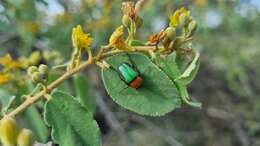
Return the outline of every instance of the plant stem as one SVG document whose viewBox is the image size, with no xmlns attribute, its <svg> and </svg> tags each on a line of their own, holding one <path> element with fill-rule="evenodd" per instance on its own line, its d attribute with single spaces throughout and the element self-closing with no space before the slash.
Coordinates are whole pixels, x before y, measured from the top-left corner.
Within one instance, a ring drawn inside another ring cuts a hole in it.
<svg viewBox="0 0 260 146">
<path fill-rule="evenodd" d="M 46 88 L 48 91 L 49 92 L 56 88 L 59 85 L 65 80 L 66 80 L 72 76 L 74 74 L 80 71 L 81 71 L 88 66 L 94 63 L 94 61 L 93 59 L 85 62 L 79 66 L 72 70 L 68 71 L 56 80 L 53 82 L 48 86 Z M 43 90 L 33 96 L 27 99 L 20 105 L 14 110 L 8 114 L 6 115 L 12 117 L 13 117 L 19 113 L 23 112 L 26 108 L 30 106 L 34 103 L 41 99 L 46 93 L 47 92 Z"/>
<path fill-rule="evenodd" d="M 46 89 L 39 92 L 33 96 L 29 98 L 28 98 L 20 105 L 15 109 L 8 114 L 6 115 L 12 117 L 13 117 L 22 112 L 33 104 L 38 101 L 43 97 L 48 95 L 52 91 L 59 85 L 64 81 L 66 80 L 76 73 L 77 73 L 88 67 L 90 65 L 95 64 L 95 62 L 100 61 L 108 57 L 121 53 L 126 52 L 123 50 L 112 50 L 112 51 L 105 53 L 97 57 L 92 57 L 92 52 L 90 51 L 88 51 L 89 55 L 89 59 L 85 62 L 80 65 L 79 66 L 67 71 L 60 77 L 56 80 L 51 83 L 50 85 L 46 86 Z M 136 46 L 134 49 L 135 51 L 140 52 L 144 52 L 148 53 L 155 50 L 155 47 L 153 46 Z"/>
<path fill-rule="evenodd" d="M 137 52 L 148 53 L 148 54 L 152 51 L 153 53 L 156 49 L 156 47 L 154 46 L 136 46 L 135 48 L 134 46 L 134 51 L 132 52 Z M 100 56 L 100 60 L 101 59 L 111 56 L 125 52 L 127 51 L 124 50 L 112 50 L 112 51 L 105 53 L 104 54 Z"/>
</svg>

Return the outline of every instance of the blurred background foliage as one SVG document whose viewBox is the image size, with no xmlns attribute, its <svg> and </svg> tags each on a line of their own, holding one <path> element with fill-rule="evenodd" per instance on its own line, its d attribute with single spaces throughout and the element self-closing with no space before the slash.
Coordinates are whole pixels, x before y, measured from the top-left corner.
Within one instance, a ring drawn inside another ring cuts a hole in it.
<svg viewBox="0 0 260 146">
<path fill-rule="evenodd" d="M 188 7 L 197 22 L 199 27 L 194 41 L 196 47 L 201 53 L 201 65 L 198 77 L 192 84 L 190 89 L 191 95 L 203 102 L 202 110 L 189 107 L 185 107 L 160 118 L 141 117 L 125 110 L 113 103 L 105 91 L 99 76 L 99 70 L 94 67 L 80 75 L 64 83 L 61 88 L 79 96 L 86 94 L 87 102 L 91 107 L 100 126 L 103 134 L 103 142 L 105 146 L 120 146 L 129 143 L 135 146 L 166 146 L 170 145 L 213 146 L 260 146 L 260 140 L 260 62 L 260 22 L 260 1 L 255 0 L 147 0 L 141 15 L 144 19 L 144 24 L 138 35 L 140 39 L 147 40 L 149 35 L 159 31 L 167 26 L 168 17 L 173 11 L 182 6 Z M 0 108 L 6 105 L 13 95 L 18 97 L 31 91 L 33 86 L 26 75 L 25 68 L 33 64 L 45 63 L 52 66 L 64 63 L 71 55 L 72 50 L 71 43 L 71 27 L 81 24 L 85 30 L 91 33 L 94 38 L 94 48 L 97 49 L 101 45 L 106 44 L 112 32 L 121 22 L 121 0 L 0 0 L 0 82 L 0 94 L 1 104 Z M 30 108 L 23 114 L 18 117 L 21 124 L 32 129 L 38 141 L 43 143 L 49 141 L 49 129 L 44 125 L 41 113 L 43 104 L 41 102 Z M 52 81 L 63 72 L 53 71 L 50 76 Z M 15 98 L 16 102 L 16 107 L 23 99 Z M 84 93 L 82 86 L 89 91 Z M 93 100 L 97 100 L 97 105 L 94 104 Z"/>
</svg>

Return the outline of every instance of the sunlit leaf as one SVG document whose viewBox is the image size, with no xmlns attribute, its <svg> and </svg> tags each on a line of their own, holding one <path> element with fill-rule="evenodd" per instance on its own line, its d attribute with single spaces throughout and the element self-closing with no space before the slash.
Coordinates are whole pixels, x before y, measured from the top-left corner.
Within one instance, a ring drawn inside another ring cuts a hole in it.
<svg viewBox="0 0 260 146">
<path fill-rule="evenodd" d="M 59 144 L 61 146 L 101 146 L 101 141 L 100 132 L 98 126 L 91 113 L 76 100 L 71 95 L 64 93 L 60 91 L 56 91 L 51 95 L 52 97 L 50 100 L 46 102 L 45 107 L 45 119 L 48 124 L 52 127 L 52 137 L 55 143 Z"/>
<path fill-rule="evenodd" d="M 134 89 L 125 84 L 118 76 L 117 72 L 107 68 L 102 70 L 102 78 L 106 88 L 109 94 L 115 102 L 127 109 L 143 115 L 160 116 L 165 114 L 181 106 L 181 100 L 176 88 L 173 82 L 165 75 L 163 71 L 162 71 L 145 56 L 140 54 L 131 54 L 131 57 L 134 63 L 140 72 L 144 81 L 142 86 L 138 89 Z M 126 55 L 118 55 L 108 58 L 107 62 L 115 68 L 117 69 L 122 62 L 126 62 L 130 63 L 129 59 Z"/>
</svg>

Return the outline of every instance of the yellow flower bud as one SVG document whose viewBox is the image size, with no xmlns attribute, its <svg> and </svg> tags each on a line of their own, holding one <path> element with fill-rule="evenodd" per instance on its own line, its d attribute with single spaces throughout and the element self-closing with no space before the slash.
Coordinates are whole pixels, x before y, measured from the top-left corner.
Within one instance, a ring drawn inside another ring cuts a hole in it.
<svg viewBox="0 0 260 146">
<path fill-rule="evenodd" d="M 39 69 L 35 66 L 30 66 L 27 70 L 27 74 L 30 76 L 35 72 L 39 71 L 37 70 Z"/>
<path fill-rule="evenodd" d="M 0 137 L 1 141 L 4 146 L 6 145 L 7 146 L 11 146 L 16 144 L 17 138 L 19 132 L 19 128 L 15 120 L 9 117 L 4 117 L 0 122 Z"/>
<path fill-rule="evenodd" d="M 39 67 L 39 72 L 44 75 L 47 75 L 49 70 L 48 66 L 44 64 L 41 64 Z"/>
<path fill-rule="evenodd" d="M 169 27 L 165 30 L 166 36 L 166 37 L 170 39 L 170 40 L 174 40 L 176 36 L 176 33 L 175 28 L 171 27 Z"/>
<path fill-rule="evenodd" d="M 164 50 L 169 49 L 169 46 L 172 40 L 170 38 L 166 37 L 164 39 L 163 37 L 162 43 L 164 47 Z"/>
<path fill-rule="evenodd" d="M 183 45 L 184 39 L 185 38 L 180 37 L 182 38 L 176 38 L 175 43 L 174 41 L 174 46 L 177 47 L 179 47 L 182 43 Z"/>
<path fill-rule="evenodd" d="M 32 65 L 38 64 L 41 59 L 41 55 L 39 51 L 35 51 L 30 55 L 29 60 Z"/>
<path fill-rule="evenodd" d="M 140 17 L 136 17 L 136 21 L 135 19 L 136 24 L 136 28 L 140 28 L 143 24 L 143 19 Z"/>
<path fill-rule="evenodd" d="M 43 57 L 46 61 L 50 61 L 52 58 L 52 56 L 51 51 L 47 50 L 44 50 L 43 53 Z"/>
<path fill-rule="evenodd" d="M 129 28 L 131 24 L 131 18 L 127 15 L 123 15 L 122 19 L 122 23 L 125 27 Z"/>
<path fill-rule="evenodd" d="M 34 138 L 32 132 L 30 130 L 26 129 L 22 129 L 18 136 L 17 141 L 18 146 L 33 146 L 34 142 Z"/>
<path fill-rule="evenodd" d="M 190 11 L 189 11 L 185 8 L 183 7 L 175 11 L 173 15 L 170 16 L 170 26 L 175 27 L 177 27 L 186 23 L 186 21 L 190 19 Z"/>
<path fill-rule="evenodd" d="M 190 22 L 188 26 L 188 29 L 190 34 L 188 35 L 192 36 L 196 30 L 197 29 L 197 25 L 196 20 L 195 22 L 194 20 Z"/>
<path fill-rule="evenodd" d="M 182 13 L 181 15 L 180 13 L 179 22 L 180 20 L 180 25 L 183 26 L 187 26 L 188 25 L 190 20 L 190 16 L 186 13 Z"/>
</svg>

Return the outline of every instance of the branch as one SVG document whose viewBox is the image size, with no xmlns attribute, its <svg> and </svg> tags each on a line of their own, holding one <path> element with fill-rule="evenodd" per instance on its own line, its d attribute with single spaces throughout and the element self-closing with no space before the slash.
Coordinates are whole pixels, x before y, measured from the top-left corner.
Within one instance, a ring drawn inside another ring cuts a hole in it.
<svg viewBox="0 0 260 146">
<path fill-rule="evenodd" d="M 94 57 L 93 59 L 91 54 L 91 56 L 88 60 L 80 65 L 81 66 L 76 67 L 73 69 L 66 72 L 60 77 L 45 88 L 47 89 L 39 92 L 33 96 L 27 99 L 20 105 L 15 109 L 8 114 L 6 115 L 12 117 L 22 112 L 27 108 L 29 107 L 34 103 L 38 101 L 43 97 L 49 93 L 50 93 L 64 81 L 71 77 L 72 76 L 76 73 L 77 73 L 88 67 L 89 65 L 94 64 L 96 63 L 94 62 L 100 61 L 108 57 L 125 52 L 124 50 L 112 50 L 112 51 L 105 53 L 98 58 Z M 148 46 L 138 46 L 134 48 L 135 51 L 140 52 L 146 52 L 148 53 L 152 51 L 150 50 L 154 50 L 154 47 Z M 88 53 L 90 53 L 89 51 Z"/>
<path fill-rule="evenodd" d="M 83 70 L 84 69 L 88 66 L 94 63 L 94 60 L 88 60 L 88 61 L 82 64 L 74 69 L 71 70 L 67 72 L 60 77 L 56 80 L 53 82 L 46 88 L 48 92 L 50 92 L 63 82 L 65 80 L 66 80 L 76 73 Z M 41 91 L 32 97 L 27 99 L 20 105 L 14 110 L 7 115 L 8 116 L 13 117 L 19 113 L 24 111 L 24 110 L 30 106 L 34 103 L 41 99 L 41 98 L 47 94 L 45 90 L 43 90 Z"/>
<path fill-rule="evenodd" d="M 137 46 L 132 49 L 135 50 L 131 52 L 138 52 L 147 53 L 149 54 L 152 50 L 152 52 L 156 50 L 156 46 Z M 113 50 L 109 52 L 103 54 L 100 58 L 101 59 L 111 56 L 122 53 L 127 52 L 124 50 Z"/>
</svg>

